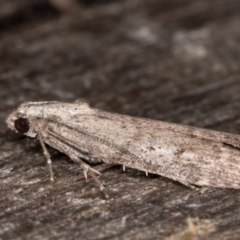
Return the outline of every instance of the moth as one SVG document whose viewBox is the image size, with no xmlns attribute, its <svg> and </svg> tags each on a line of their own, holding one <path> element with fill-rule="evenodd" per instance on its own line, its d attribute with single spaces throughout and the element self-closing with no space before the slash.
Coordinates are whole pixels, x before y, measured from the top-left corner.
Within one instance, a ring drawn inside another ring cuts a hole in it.
<svg viewBox="0 0 240 240">
<path fill-rule="evenodd" d="M 39 139 L 49 167 L 51 182 L 54 178 L 50 155 L 45 145 L 45 143 L 69 156 L 75 163 L 79 164 L 86 178 L 89 174 L 100 187 L 101 191 L 105 189 L 97 177 L 99 173 L 87 163 L 105 162 L 103 163 L 115 163 L 123 165 L 123 168 L 128 167 L 163 176 L 188 186 L 203 186 L 225 188 L 240 188 L 240 136 L 234 134 L 221 132 L 189 126 L 117 114 L 91 108 L 87 102 L 78 100 L 73 103 L 53 102 L 29 102 L 21 104 L 18 109 L 12 112 L 9 116 L 6 121 L 10 129 L 14 130 L 27 136 Z"/>
</svg>

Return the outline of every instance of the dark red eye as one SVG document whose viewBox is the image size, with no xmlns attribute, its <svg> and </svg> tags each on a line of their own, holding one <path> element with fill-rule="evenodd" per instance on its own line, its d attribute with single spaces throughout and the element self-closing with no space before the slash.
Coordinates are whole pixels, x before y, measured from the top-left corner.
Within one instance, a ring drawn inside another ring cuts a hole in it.
<svg viewBox="0 0 240 240">
<path fill-rule="evenodd" d="M 25 133 L 29 131 L 29 123 L 27 119 L 23 118 L 17 118 L 19 119 L 15 120 L 14 125 L 16 130 L 21 133 Z"/>
</svg>

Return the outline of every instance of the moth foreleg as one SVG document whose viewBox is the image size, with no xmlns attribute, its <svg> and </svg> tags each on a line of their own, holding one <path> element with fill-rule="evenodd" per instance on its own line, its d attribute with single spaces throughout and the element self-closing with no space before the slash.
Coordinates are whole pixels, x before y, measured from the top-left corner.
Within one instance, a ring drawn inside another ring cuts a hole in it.
<svg viewBox="0 0 240 240">
<path fill-rule="evenodd" d="M 56 146 L 59 151 L 65 153 L 71 160 L 80 165 L 80 167 L 83 171 L 84 175 L 86 179 L 88 174 L 93 178 L 95 182 L 99 187 L 101 191 L 103 191 L 104 194 L 107 199 L 109 197 L 104 186 L 103 185 L 99 180 L 96 175 L 97 174 L 101 175 L 101 173 L 96 170 L 92 168 L 87 164 L 80 159 L 75 152 L 71 151 L 68 146 L 61 142 L 61 139 L 59 139 L 55 136 L 52 136 L 48 135 L 47 140 L 52 144 Z"/>
<path fill-rule="evenodd" d="M 48 168 L 49 166 L 50 176 L 50 180 L 53 181 L 54 181 L 54 178 L 52 166 L 52 162 L 51 157 L 46 147 L 42 137 L 41 134 L 38 134 L 38 138 L 42 147 L 43 151 L 44 154 L 47 160 Z"/>
</svg>

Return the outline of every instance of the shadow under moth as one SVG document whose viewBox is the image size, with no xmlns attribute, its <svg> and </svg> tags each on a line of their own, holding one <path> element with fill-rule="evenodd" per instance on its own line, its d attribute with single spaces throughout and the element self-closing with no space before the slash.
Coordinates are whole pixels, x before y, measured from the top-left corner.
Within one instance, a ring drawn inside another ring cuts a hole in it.
<svg viewBox="0 0 240 240">
<path fill-rule="evenodd" d="M 189 126 L 153 120 L 106 112 L 98 109 L 91 108 L 87 103 L 82 100 L 78 100 L 73 103 L 51 102 L 29 102 L 21 104 L 18 109 L 12 112 L 9 116 L 6 121 L 8 125 L 11 129 L 24 134 L 30 137 L 37 137 L 40 142 L 47 160 L 50 172 L 50 178 L 52 182 L 54 178 L 52 167 L 52 162 L 45 143 L 55 148 L 64 153 L 76 163 L 79 164 L 86 178 L 90 175 L 104 192 L 104 187 L 97 177 L 100 173 L 86 163 L 92 163 L 99 162 L 121 164 L 124 170 L 128 167 L 163 176 L 174 180 L 188 186 L 231 188 L 240 189 L 240 136 L 234 134 L 221 132 Z"/>
</svg>

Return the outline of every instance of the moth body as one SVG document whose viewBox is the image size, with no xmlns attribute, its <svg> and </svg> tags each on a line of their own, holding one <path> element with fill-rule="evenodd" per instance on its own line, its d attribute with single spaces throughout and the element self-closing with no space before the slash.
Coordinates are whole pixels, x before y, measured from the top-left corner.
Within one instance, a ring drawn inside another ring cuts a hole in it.
<svg viewBox="0 0 240 240">
<path fill-rule="evenodd" d="M 182 183 L 188 185 L 206 186 L 228 188 L 240 188 L 240 136 L 235 134 L 225 133 L 193 127 L 159 121 L 134 117 L 107 112 L 92 108 L 85 102 L 79 101 L 75 103 L 47 102 L 30 102 L 21 104 L 18 109 L 12 112 L 7 120 L 8 126 L 13 130 L 21 132 L 30 137 L 35 137 L 39 136 L 42 146 L 44 142 L 68 155 L 72 160 L 79 163 L 83 169 L 85 174 L 87 174 L 87 165 L 81 162 L 81 159 L 90 162 L 97 162 L 114 163 L 152 173 L 158 174 Z M 93 169 L 89 167 L 90 170 L 93 174 Z"/>
</svg>

